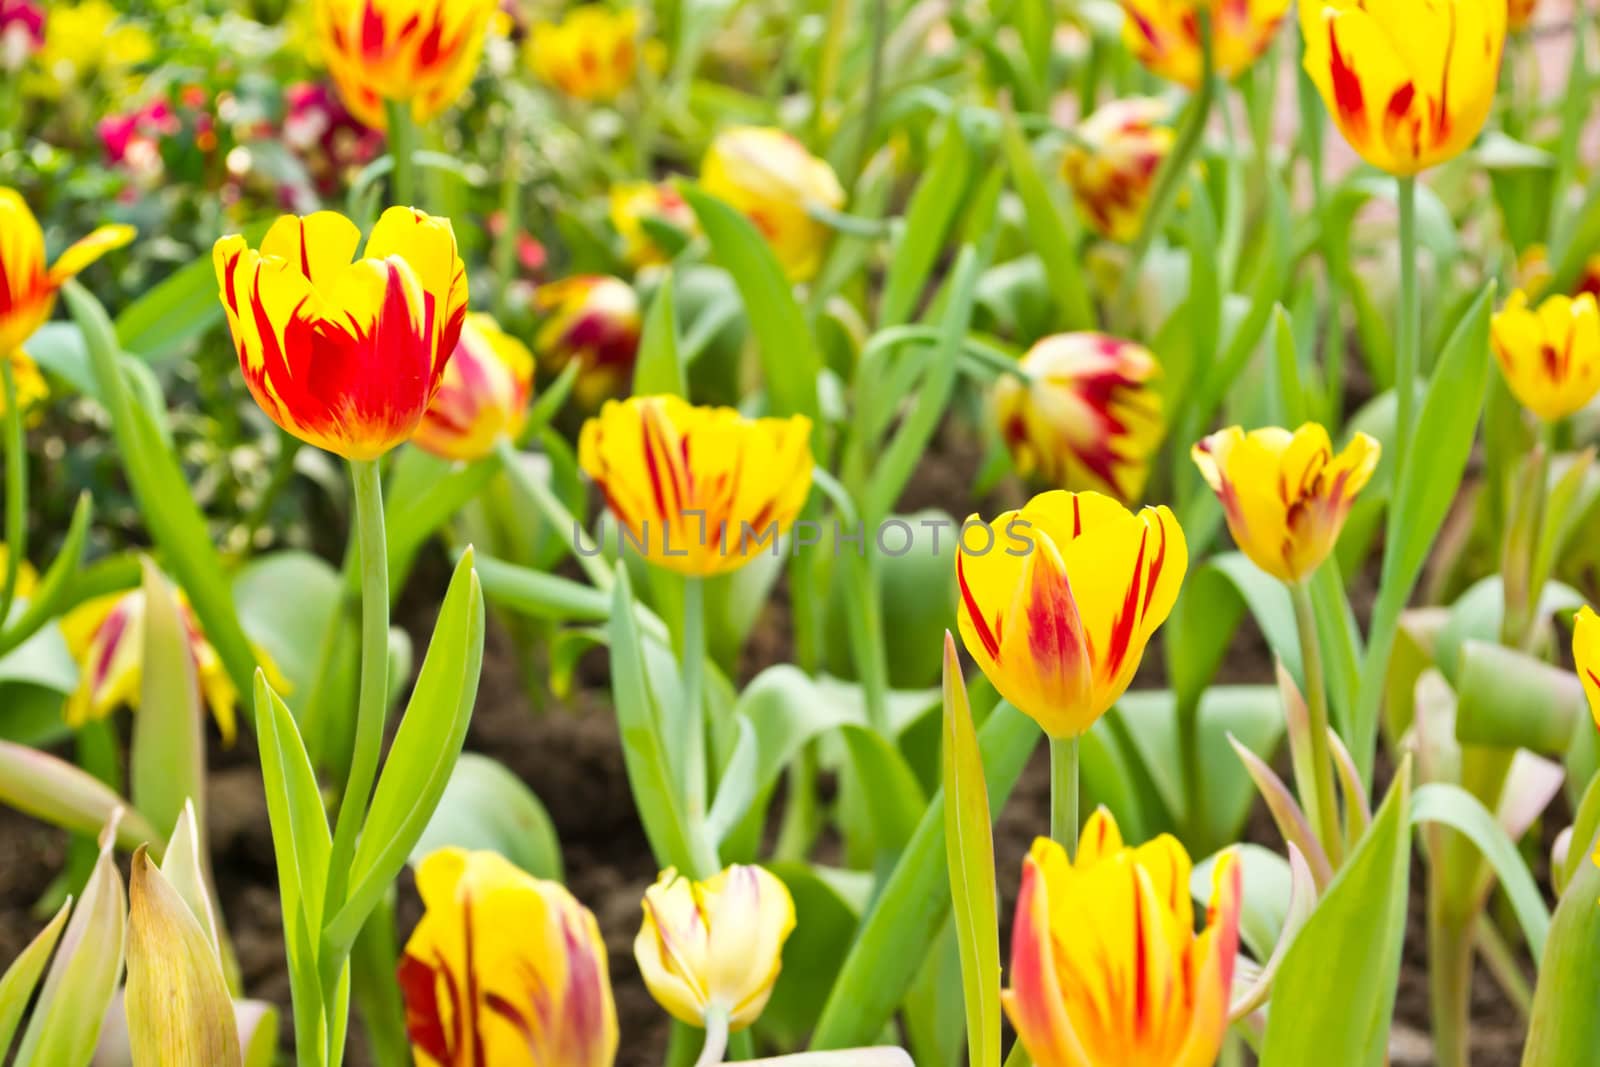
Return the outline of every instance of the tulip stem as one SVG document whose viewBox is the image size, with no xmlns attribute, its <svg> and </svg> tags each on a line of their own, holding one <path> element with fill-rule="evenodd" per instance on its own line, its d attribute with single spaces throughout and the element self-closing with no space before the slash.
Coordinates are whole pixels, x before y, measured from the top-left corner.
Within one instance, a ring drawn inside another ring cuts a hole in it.
<svg viewBox="0 0 1600 1067">
<path fill-rule="evenodd" d="M 416 206 L 416 172 L 414 158 L 417 131 L 410 114 L 409 105 L 403 102 L 389 101 L 386 105 L 387 134 L 389 153 L 392 161 L 391 204 L 403 206 Z"/>
<path fill-rule="evenodd" d="M 1070 858 L 1076 859 L 1079 826 L 1080 780 L 1080 737 L 1074 736 L 1068 738 L 1050 737 L 1051 777 L 1051 837 L 1066 848 Z"/>
<path fill-rule="evenodd" d="M 26 554 L 27 522 L 27 480 L 24 429 L 12 359 L 10 353 L 0 352 L 0 381 L 3 385 L 5 446 L 5 558 L 3 584 L 0 588 L 0 630 L 5 629 L 15 598 L 21 566 Z"/>
<path fill-rule="evenodd" d="M 1308 582 L 1292 582 L 1289 587 L 1299 634 L 1304 680 L 1304 697 L 1309 718 L 1311 782 L 1297 781 L 1303 802 L 1309 810 L 1310 820 L 1330 861 L 1337 867 L 1342 855 L 1343 840 L 1339 826 L 1338 805 L 1334 790 L 1332 757 L 1329 742 L 1329 716 L 1325 678 L 1313 604 Z"/>
<path fill-rule="evenodd" d="M 1421 307 L 1417 276 L 1416 181 L 1415 177 L 1403 177 L 1398 180 L 1400 263 L 1400 319 L 1396 352 L 1395 381 L 1397 404 L 1394 471 L 1397 482 L 1406 463 L 1410 441 L 1421 328 Z"/>
<path fill-rule="evenodd" d="M 705 816 L 707 785 L 707 725 L 704 713 L 704 663 L 706 652 L 704 590 L 703 578 L 689 576 L 684 579 L 681 648 L 684 707 L 683 727 L 687 735 L 685 753 L 683 790 L 686 808 L 692 821 L 697 821 Z"/>
<path fill-rule="evenodd" d="M 723 1058 L 727 1048 L 729 1035 L 729 1020 L 727 1010 L 714 1006 L 708 1008 L 705 1015 L 705 1041 L 695 1067 L 712 1067 L 723 1062 Z"/>
</svg>

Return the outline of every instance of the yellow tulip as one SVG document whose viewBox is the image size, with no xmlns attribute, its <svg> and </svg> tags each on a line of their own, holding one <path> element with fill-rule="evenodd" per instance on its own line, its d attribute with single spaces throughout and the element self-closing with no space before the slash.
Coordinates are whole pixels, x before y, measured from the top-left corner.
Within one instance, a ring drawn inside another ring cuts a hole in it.
<svg viewBox="0 0 1600 1067">
<path fill-rule="evenodd" d="M 1250 67 L 1269 47 L 1287 11 L 1290 0 L 1120 0 L 1126 16 L 1123 35 L 1130 50 L 1153 74 L 1196 89 L 1204 70 L 1199 13 L 1204 10 L 1209 14 L 1215 72 L 1229 80 Z"/>
<path fill-rule="evenodd" d="M 820 268 L 831 230 L 808 213 L 809 204 L 837 211 L 845 205 L 845 193 L 829 163 L 811 155 L 797 139 L 779 129 L 767 127 L 737 127 L 717 135 L 702 163 L 701 183 L 705 190 L 742 212 L 762 232 L 790 281 L 808 281 Z"/>
<path fill-rule="evenodd" d="M 446 848 L 426 856 L 416 868 L 416 883 L 426 911 L 407 943 L 397 975 L 405 1001 L 409 1036 L 420 1067 L 610 1067 L 617 1053 L 618 1029 L 605 948 L 595 917 L 559 884 L 534 878 L 495 853 Z"/>
<path fill-rule="evenodd" d="M 642 316 L 638 297 L 631 284 L 610 275 L 577 275 L 539 286 L 532 298 L 536 309 L 544 316 L 533 341 L 540 364 L 556 375 L 575 359 L 581 366 L 575 392 L 581 406 L 591 410 L 603 400 L 625 390 L 632 376 L 642 329 Z"/>
<path fill-rule="evenodd" d="M 1053 485 L 1065 489 L 1093 489 L 1130 502 L 1142 492 L 1151 456 L 1160 442 L 1163 429 L 1160 395 L 1152 383 L 1160 369 L 1151 353 L 1139 344 L 1096 333 L 1071 333 L 1048 336 L 1034 345 L 1019 364 L 1031 381 L 1006 374 L 997 381 L 993 396 L 994 416 L 1018 470 L 1025 475 L 1035 473 Z"/>
<path fill-rule="evenodd" d="M 1191 456 L 1223 506 L 1228 525 L 1238 547 L 1261 569 L 1290 584 L 1308 577 L 1321 565 L 1335 545 L 1356 494 L 1367 484 L 1379 461 L 1380 445 L 1365 433 L 1357 433 L 1343 451 L 1335 455 L 1326 428 L 1310 422 L 1293 432 L 1275 427 L 1246 432 L 1235 426 L 1208 436 L 1192 447 Z"/>
<path fill-rule="evenodd" d="M 1526 29 L 1531 23 L 1539 4 L 1539 0 L 1508 0 L 1508 28 L 1513 31 L 1520 31 Z"/>
<path fill-rule="evenodd" d="M 490 454 L 501 437 L 515 439 L 525 423 L 535 367 L 532 354 L 520 341 L 504 332 L 490 315 L 479 313 L 467 314 L 459 340 L 446 366 L 440 386 L 412 439 L 419 447 L 448 460 L 475 460 Z"/>
<path fill-rule="evenodd" d="M 813 465 L 809 444 L 811 421 L 804 417 L 749 419 L 733 409 L 694 406 L 675 396 L 649 396 L 609 402 L 582 427 L 579 443 L 579 464 L 599 485 L 627 543 L 631 542 L 649 562 L 685 575 L 707 577 L 738 569 L 760 551 L 777 551 L 777 538 L 789 529 L 809 494 Z"/>
<path fill-rule="evenodd" d="M 1038 722 L 1055 739 L 1081 735 L 1122 696 L 1132 680 L 1150 638 L 1171 611 L 1188 564 L 1185 536 L 1168 508 L 1146 508 L 1134 515 L 1114 499 L 1097 493 L 1053 491 L 1037 496 L 1022 508 L 985 523 L 973 514 L 961 531 L 957 561 L 959 627 L 967 649 L 1003 697 Z"/>
<path fill-rule="evenodd" d="M 1503 310 L 1493 317 L 1491 330 L 1494 352 L 1509 387 L 1520 402 L 1541 419 L 1553 423 L 1585 407 L 1600 390 L 1600 307 L 1591 293 L 1582 293 L 1576 300 L 1563 295 L 1548 296 L 1537 308 L 1531 307 L 1525 292 L 1514 291 Z"/>
<path fill-rule="evenodd" d="M 1572 648 L 1576 669 L 1583 686 L 1596 725 L 1600 728 L 1600 617 L 1587 605 L 1578 611 L 1575 621 Z"/>
<path fill-rule="evenodd" d="M 471 81 L 477 69 L 490 17 L 498 8 L 497 0 L 315 0 L 315 23 L 323 58 L 347 108 L 366 125 L 379 130 L 387 129 L 386 102 L 409 104 L 413 121 L 425 122 L 452 104 Z"/>
<path fill-rule="evenodd" d="M 1304 65 L 1345 139 L 1369 163 L 1396 176 L 1409 176 L 1459 155 L 1477 139 L 1495 98 L 1506 31 L 1507 7 L 1498 0 L 1431 0 L 1425 4 L 1393 0 L 1302 0 L 1300 8 L 1305 50 Z"/>
<path fill-rule="evenodd" d="M 64 283 L 106 253 L 129 243 L 136 234 L 132 226 L 114 225 L 102 227 L 75 243 L 47 268 L 44 238 L 38 223 L 20 193 L 0 185 L 0 356 L 12 356 L 50 316 L 57 291 Z"/>
<path fill-rule="evenodd" d="M 667 262 L 669 255 L 657 243 L 645 227 L 645 220 L 655 220 L 669 225 L 687 234 L 693 234 L 697 228 L 696 217 L 688 204 L 671 184 L 638 181 L 623 183 L 613 187 L 609 195 L 609 218 L 623 241 L 625 259 L 635 269 Z"/>
<path fill-rule="evenodd" d="M 1211 1067 L 1225 1035 L 1239 938 L 1241 871 L 1233 852 L 1224 852 L 1215 863 L 1205 929 L 1196 935 L 1190 891 L 1191 859 L 1177 839 L 1165 834 L 1138 848 L 1125 847 L 1114 819 L 1102 808 L 1084 826 L 1075 863 L 1055 841 L 1038 839 L 1025 862 L 1013 929 L 1010 988 L 1002 994 L 1003 1005 L 1036 1067 Z"/>
<path fill-rule="evenodd" d="M 725 1012 L 732 1032 L 744 1030 L 757 1019 L 765 1007 L 780 972 L 782 948 L 795 925 L 794 903 L 784 883 L 770 872 L 755 866 L 734 865 L 703 882 L 693 881 L 668 868 L 645 894 L 643 923 L 635 942 L 635 957 L 648 989 L 659 1004 L 679 1021 L 704 1028 L 709 1011 Z"/>
<path fill-rule="evenodd" d="M 615 99 L 633 82 L 638 60 L 639 11 L 632 9 L 615 13 L 603 4 L 591 3 L 574 8 L 559 22 L 544 22 L 534 25 L 527 46 L 530 66 L 539 80 L 568 96 L 579 100 L 603 102 Z"/>
<path fill-rule="evenodd" d="M 1153 98 L 1137 97 L 1111 101 L 1097 110 L 1080 125 L 1062 160 L 1062 172 L 1088 222 L 1097 233 L 1110 240 L 1129 243 L 1138 236 L 1159 168 L 1173 146 L 1175 132 L 1168 123 L 1170 112 L 1167 103 Z"/>
</svg>

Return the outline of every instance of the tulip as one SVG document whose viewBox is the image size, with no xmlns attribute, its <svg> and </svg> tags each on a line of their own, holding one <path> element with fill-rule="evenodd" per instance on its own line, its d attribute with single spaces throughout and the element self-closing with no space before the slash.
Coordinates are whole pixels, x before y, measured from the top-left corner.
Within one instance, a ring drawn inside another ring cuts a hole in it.
<svg viewBox="0 0 1600 1067">
<path fill-rule="evenodd" d="M 1311 575 L 1332 551 L 1356 495 L 1369 481 L 1379 462 L 1380 444 L 1364 433 L 1356 433 L 1344 450 L 1335 456 L 1326 428 L 1311 422 L 1292 432 L 1275 426 L 1246 433 L 1235 426 L 1210 435 L 1195 445 L 1190 453 L 1205 480 L 1219 498 L 1236 545 L 1261 569 L 1286 582 L 1297 583 Z"/>
<path fill-rule="evenodd" d="M 738 569 L 763 548 L 776 553 L 778 537 L 789 529 L 809 494 L 813 464 L 809 443 L 812 422 L 805 417 L 749 419 L 733 409 L 693 406 L 676 396 L 649 396 L 609 402 L 582 429 L 579 442 L 579 465 L 598 483 L 624 534 L 650 562 L 687 576 L 708 577 Z"/>
<path fill-rule="evenodd" d="M 1023 508 L 1002 514 L 990 524 L 969 516 L 958 543 L 957 576 L 960 593 L 958 623 L 966 647 L 1002 696 L 1038 722 L 1053 739 L 1072 739 L 1084 733 L 1127 690 L 1152 635 L 1171 611 L 1187 567 L 1187 547 L 1182 531 L 1168 508 L 1146 508 L 1135 515 L 1111 498 L 1097 493 L 1053 491 L 1036 496 Z"/>
<path fill-rule="evenodd" d="M 1373 4 L 1363 0 L 1305 0 L 1300 5 L 1306 69 L 1346 140 L 1369 163 L 1396 176 L 1407 177 L 1459 155 L 1476 140 L 1494 102 L 1506 30 L 1507 7 L 1496 0 L 1435 0 L 1429 3 Z"/>
<path fill-rule="evenodd" d="M 1583 685 L 1595 724 L 1600 728 L 1600 618 L 1589 606 L 1583 606 L 1576 615 L 1573 635 L 1572 650 L 1577 672 Z"/>
<path fill-rule="evenodd" d="M 376 129 L 387 129 L 386 103 L 409 104 L 412 120 L 421 124 L 455 102 L 475 74 L 490 18 L 498 6 L 496 0 L 315 0 L 315 22 L 320 46 L 333 80 L 347 108 L 364 123 Z"/>
<path fill-rule="evenodd" d="M 644 224 L 646 220 L 656 220 L 691 235 L 696 229 L 696 217 L 687 203 L 669 183 L 629 182 L 612 187 L 609 197 L 609 214 L 612 225 L 623 239 L 625 260 L 635 269 L 667 262 L 671 255 L 659 246 Z"/>
<path fill-rule="evenodd" d="M 136 233 L 133 227 L 125 225 L 103 226 L 70 247 L 47 269 L 43 233 L 27 204 L 17 191 L 0 185 L 0 357 L 12 355 L 50 317 L 57 291 L 64 283 L 106 253 L 130 243 Z"/>
<path fill-rule="evenodd" d="M 1027 383 L 1009 374 L 998 379 L 993 396 L 994 415 L 1019 473 L 1034 474 L 1063 489 L 1093 489 L 1129 502 L 1143 490 L 1149 463 L 1162 435 L 1161 399 L 1152 382 L 1160 370 L 1152 354 L 1139 344 L 1096 333 L 1072 333 L 1050 336 L 1036 343 L 1023 358 L 1019 368 L 1029 376 Z"/>
<path fill-rule="evenodd" d="M 252 395 L 279 427 L 306 442 L 352 460 L 373 460 L 409 438 L 423 418 L 461 333 L 467 305 L 467 281 L 450 223 L 409 208 L 391 207 L 380 217 L 366 245 L 365 258 L 350 263 L 361 234 L 352 222 L 333 212 L 280 217 L 255 251 L 238 234 L 220 239 L 214 249 L 214 264 L 241 367 Z"/>
<path fill-rule="evenodd" d="M 479 313 L 468 314 L 460 338 L 447 366 L 441 384 L 413 439 L 419 447 L 448 460 L 475 460 L 490 454 L 501 437 L 515 439 L 525 424 L 534 371 L 534 357 L 520 341 L 503 332 L 491 316 Z"/>
<path fill-rule="evenodd" d="M 1539 4 L 1539 0 L 1508 0 L 1508 28 L 1512 31 L 1521 31 L 1528 28 Z"/>
<path fill-rule="evenodd" d="M 646 893 L 643 903 L 643 923 L 634 945 L 635 958 L 649 991 L 659 1004 L 681 1022 L 704 1029 L 714 1012 L 724 1017 L 731 1032 L 739 1032 L 754 1023 L 767 1004 L 781 969 L 783 947 L 795 924 L 794 902 L 780 878 L 756 866 L 734 865 L 705 881 L 691 881 L 669 867 Z"/>
<path fill-rule="evenodd" d="M 416 883 L 425 911 L 406 946 L 397 974 L 405 1002 L 409 1036 L 420 1067 L 610 1067 L 617 1053 L 618 1029 L 605 948 L 595 917 L 561 885 L 530 876 L 494 852 L 444 848 L 425 857 L 416 867 Z"/>
<path fill-rule="evenodd" d="M 527 47 L 530 66 L 539 80 L 573 99 L 595 102 L 613 101 L 633 82 L 638 60 L 639 13 L 634 9 L 614 13 L 602 4 L 594 3 L 572 8 L 561 22 L 544 22 L 534 25 Z"/>
<path fill-rule="evenodd" d="M 1124 40 L 1137 59 L 1155 74 L 1193 89 L 1198 86 L 1205 70 L 1199 13 L 1203 10 L 1209 15 L 1215 73 L 1229 80 L 1250 67 L 1270 46 L 1287 11 L 1290 0 L 1120 0 L 1127 18 L 1124 24 Z"/>
<path fill-rule="evenodd" d="M 1553 423 L 1585 407 L 1600 389 L 1600 309 L 1593 295 L 1586 293 L 1574 299 L 1561 295 L 1549 296 L 1535 308 L 1531 307 L 1525 292 L 1515 291 L 1504 308 L 1493 317 L 1491 332 L 1494 351 L 1509 388 L 1521 403 L 1541 419 Z"/>
<path fill-rule="evenodd" d="M 1128 243 L 1138 237 L 1159 169 L 1173 146 L 1175 133 L 1167 123 L 1169 111 L 1164 101 L 1140 97 L 1115 100 L 1101 107 L 1079 126 L 1063 158 L 1063 173 L 1091 227 L 1105 239 Z"/>
<path fill-rule="evenodd" d="M 1134 1064 L 1167 1067 L 1208 1067 L 1216 1061 L 1226 1029 L 1239 938 L 1242 869 L 1233 852 L 1224 852 L 1215 863 L 1205 928 L 1196 935 L 1190 890 L 1191 860 L 1181 844 L 1167 834 L 1135 849 L 1124 845 L 1114 819 L 1102 808 L 1085 825 L 1075 862 L 1054 840 L 1038 839 L 1025 861 L 1013 932 L 1010 988 L 1001 995 L 1007 1012 L 1036 1067 L 1105 1067 Z"/>
<path fill-rule="evenodd" d="M 811 216 L 807 208 L 813 205 L 836 211 L 845 206 L 845 193 L 830 165 L 811 155 L 797 139 L 779 129 L 767 127 L 739 127 L 723 131 L 715 138 L 702 163 L 701 183 L 705 190 L 742 212 L 763 234 L 790 281 L 808 281 L 820 268 L 829 237 L 829 228 Z"/>
<path fill-rule="evenodd" d="M 620 279 L 605 275 L 578 275 L 538 287 L 534 295 L 534 305 L 545 317 L 535 336 L 534 347 L 540 362 L 556 374 L 575 359 L 582 367 L 576 389 L 580 404 L 590 409 L 624 389 L 631 378 L 642 329 L 639 300 L 632 286 Z"/>
</svg>

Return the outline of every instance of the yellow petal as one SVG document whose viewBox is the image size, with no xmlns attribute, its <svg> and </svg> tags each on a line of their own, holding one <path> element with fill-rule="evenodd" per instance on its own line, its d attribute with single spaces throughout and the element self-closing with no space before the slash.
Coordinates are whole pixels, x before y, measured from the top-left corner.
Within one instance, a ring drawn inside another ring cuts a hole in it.
<svg viewBox="0 0 1600 1067">
<path fill-rule="evenodd" d="M 128 244 L 136 237 L 136 229 L 130 225 L 119 224 L 102 227 L 73 244 L 58 258 L 49 271 L 49 282 L 54 287 L 59 286 L 105 254 Z"/>
<path fill-rule="evenodd" d="M 351 265 L 361 234 L 355 224 L 336 212 L 320 211 L 304 217 L 285 215 L 277 219 L 261 241 L 260 255 L 284 259 L 316 288 L 328 287 Z"/>
<path fill-rule="evenodd" d="M 1595 723 L 1600 727 L 1600 617 L 1587 605 L 1578 611 L 1575 621 L 1572 649 L 1578 675 L 1582 682 Z"/>
</svg>

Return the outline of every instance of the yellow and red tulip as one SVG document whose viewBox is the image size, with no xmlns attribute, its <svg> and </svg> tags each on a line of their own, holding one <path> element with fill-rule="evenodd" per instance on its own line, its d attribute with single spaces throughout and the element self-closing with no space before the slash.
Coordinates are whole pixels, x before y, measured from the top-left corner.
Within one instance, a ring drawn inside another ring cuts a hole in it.
<svg viewBox="0 0 1600 1067">
<path fill-rule="evenodd" d="M 1138 236 L 1159 169 L 1174 144 L 1175 134 L 1169 123 L 1170 111 L 1167 103 L 1153 98 L 1139 97 L 1113 100 L 1092 113 L 1078 128 L 1062 160 L 1063 174 L 1092 229 L 1109 240 L 1128 243 Z"/>
<path fill-rule="evenodd" d="M 499 6 L 496 0 L 316 0 L 314 16 L 323 58 L 346 106 L 359 120 L 376 129 L 387 129 L 386 103 L 409 104 L 413 121 L 425 122 L 452 104 L 471 81 L 480 60 L 489 19 Z"/>
<path fill-rule="evenodd" d="M 704 1028 L 708 1011 L 726 1012 L 731 1032 L 741 1031 L 754 1023 L 766 1006 L 781 969 L 783 947 L 796 922 L 793 901 L 784 883 L 772 873 L 755 866 L 733 865 L 704 882 L 691 881 L 669 868 L 647 892 L 643 904 L 644 920 L 635 942 L 635 957 L 648 989 L 659 1004 L 679 1021 Z"/>
<path fill-rule="evenodd" d="M 1028 381 L 1007 374 L 997 381 L 993 396 L 994 415 L 1018 471 L 1025 475 L 1035 474 L 1058 488 L 1102 491 L 1127 502 L 1136 499 L 1143 490 L 1150 459 L 1163 434 L 1161 398 L 1153 383 L 1160 369 L 1151 353 L 1141 345 L 1102 334 L 1085 332 L 1053 335 L 1036 343 L 1020 362 Z"/>
<path fill-rule="evenodd" d="M 810 154 L 796 138 L 780 129 L 768 127 L 738 127 L 723 131 L 715 138 L 702 163 L 701 182 L 706 191 L 739 210 L 761 231 L 790 281 L 807 281 L 819 271 L 830 236 L 829 228 L 812 217 L 807 208 L 812 205 L 836 211 L 844 207 L 846 196 L 830 164 Z"/>
<path fill-rule="evenodd" d="M 1589 606 L 1583 606 L 1576 615 L 1573 635 L 1572 650 L 1577 672 L 1583 685 L 1592 715 L 1600 728 L 1600 618 Z"/>
<path fill-rule="evenodd" d="M 13 355 L 50 316 L 57 291 L 61 285 L 106 253 L 130 243 L 136 232 L 130 225 L 112 225 L 99 228 L 64 251 L 52 265 L 47 266 L 44 237 L 38 223 L 21 194 L 11 188 L 0 186 L 0 357 Z"/>
<path fill-rule="evenodd" d="M 1307 578 L 1320 566 L 1334 547 L 1354 499 L 1375 472 L 1381 451 L 1377 440 L 1357 432 L 1343 451 L 1335 454 L 1326 428 L 1309 422 L 1293 432 L 1275 427 L 1245 432 L 1236 426 L 1214 433 L 1193 446 L 1191 454 L 1203 477 L 1222 503 L 1228 525 L 1238 547 L 1261 569 L 1290 584 Z"/>
<path fill-rule="evenodd" d="M 490 315 L 479 313 L 468 314 L 440 386 L 413 438 L 414 444 L 444 459 L 473 460 L 489 455 L 501 438 L 515 439 L 525 424 L 535 367 L 533 356 L 522 342 L 504 332 Z"/>
<path fill-rule="evenodd" d="M 1146 508 L 1135 515 L 1109 496 L 1051 491 L 1035 497 L 1021 509 L 1004 513 L 988 524 L 971 515 L 961 533 L 957 562 L 959 626 L 966 648 L 1003 697 L 1038 722 L 1051 737 L 1066 738 L 1082 734 L 1121 697 L 1132 680 L 1150 638 L 1171 611 L 1188 564 L 1185 536 L 1168 508 Z"/>
<path fill-rule="evenodd" d="M 597 2 L 572 8 L 560 22 L 540 22 L 533 27 L 527 47 L 530 66 L 539 80 L 573 99 L 596 102 L 612 101 L 633 83 L 639 57 L 639 11 L 632 9 L 616 12 Z"/>
<path fill-rule="evenodd" d="M 730 408 L 696 407 L 675 396 L 649 396 L 609 402 L 583 426 L 579 442 L 579 464 L 599 485 L 624 535 L 650 562 L 685 575 L 707 577 L 736 570 L 761 550 L 776 551 L 777 538 L 790 528 L 810 492 L 813 464 L 809 443 L 812 422 L 803 416 L 751 419 Z"/>
<path fill-rule="evenodd" d="M 591 410 L 606 398 L 622 392 L 631 379 L 642 331 L 641 307 L 636 292 L 626 281 L 607 275 L 578 275 L 540 286 L 533 296 L 534 307 L 545 317 L 533 340 L 539 362 L 556 375 L 575 359 L 581 367 L 575 391 L 581 405 Z"/>
<path fill-rule="evenodd" d="M 466 314 L 467 280 L 450 223 L 409 208 L 393 207 L 383 213 L 367 242 L 364 258 L 351 262 L 361 235 L 353 222 L 333 212 L 279 218 L 256 251 L 237 235 L 221 238 L 214 247 L 214 264 L 227 317 L 249 390 L 263 409 L 281 428 L 305 442 L 352 460 L 374 459 L 413 435 L 440 384 L 447 362 L 458 341 Z"/>
<path fill-rule="evenodd" d="M 1007 1012 L 1036 1067 L 1108 1067 L 1133 1064 L 1166 1067 L 1211 1067 L 1225 1036 L 1239 937 L 1241 869 L 1232 851 L 1223 853 L 1215 864 L 1205 928 L 1196 934 L 1190 890 L 1191 860 L 1181 844 L 1168 834 L 1136 848 L 1125 847 L 1114 819 L 1102 809 L 1083 828 L 1076 862 L 1055 841 L 1039 839 L 1025 860 L 1013 931 L 1010 987 L 1001 995 Z"/>
<path fill-rule="evenodd" d="M 670 256 L 655 241 L 644 226 L 645 220 L 658 220 L 691 235 L 697 229 L 697 220 L 690 206 L 670 183 L 639 182 L 623 183 L 613 187 L 609 196 L 609 216 L 613 226 L 623 239 L 625 260 L 636 269 L 666 262 Z"/>
<path fill-rule="evenodd" d="M 527 874 L 496 853 L 448 848 L 427 855 L 416 868 L 416 883 L 426 911 L 408 941 L 398 971 L 411 1042 L 419 1067 L 609 1067 L 616 1055 L 618 1031 L 605 947 L 594 916 L 562 886 Z"/>
<path fill-rule="evenodd" d="M 1303 0 L 1300 9 L 1305 49 L 1304 65 L 1346 141 L 1369 163 L 1396 176 L 1409 176 L 1459 155 L 1474 142 L 1483 127 L 1495 98 L 1506 31 L 1507 7 L 1496 0 L 1433 0 L 1427 3 L 1370 3 L 1365 0 Z"/>
<path fill-rule="evenodd" d="M 1493 317 L 1491 331 L 1494 352 L 1508 386 L 1523 405 L 1544 421 L 1557 421 L 1585 407 L 1600 390 L 1600 309 L 1595 296 L 1586 292 L 1575 299 L 1562 295 L 1547 296 L 1536 308 L 1531 306 L 1525 292 L 1515 291 L 1503 309 Z"/>
<path fill-rule="evenodd" d="M 1269 48 L 1287 11 L 1290 0 L 1120 0 L 1126 17 L 1123 36 L 1131 52 L 1154 74 L 1193 89 L 1197 87 L 1204 71 L 1200 13 L 1205 10 L 1210 19 L 1214 69 L 1224 79 L 1231 79 L 1250 67 Z"/>
</svg>

